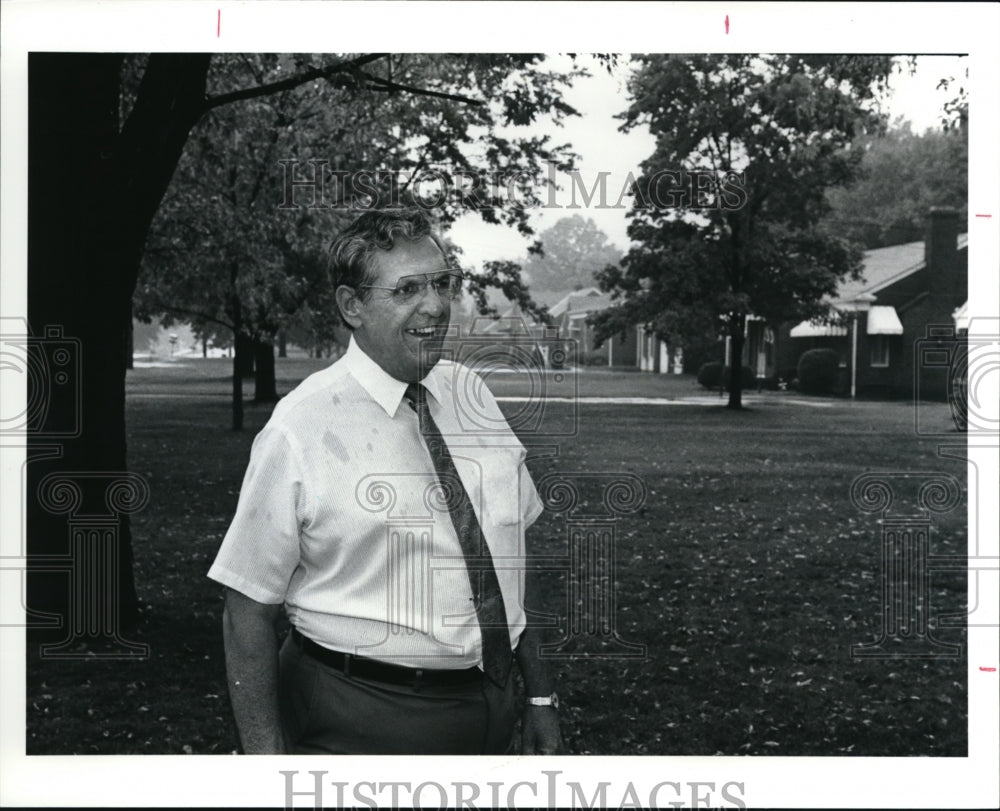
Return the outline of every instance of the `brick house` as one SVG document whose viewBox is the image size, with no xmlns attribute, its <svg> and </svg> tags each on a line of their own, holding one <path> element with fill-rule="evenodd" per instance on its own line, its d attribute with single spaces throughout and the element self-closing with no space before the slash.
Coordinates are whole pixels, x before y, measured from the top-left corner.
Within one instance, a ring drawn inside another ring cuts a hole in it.
<svg viewBox="0 0 1000 811">
<path fill-rule="evenodd" d="M 858 364 L 853 376 L 858 394 L 898 397 L 944 397 L 947 370 L 921 361 L 931 347 L 943 358 L 961 339 L 961 315 L 968 297 L 968 235 L 959 233 L 958 213 L 952 209 L 931 209 L 925 240 L 866 251 L 861 280 L 842 282 L 830 304 L 847 323 L 831 324 L 812 322 L 781 325 L 776 334 L 776 364 L 778 376 L 790 379 L 801 355 L 809 349 L 824 347 L 838 352 L 841 362 L 840 393 L 850 393 L 852 359 L 856 357 Z"/>
</svg>

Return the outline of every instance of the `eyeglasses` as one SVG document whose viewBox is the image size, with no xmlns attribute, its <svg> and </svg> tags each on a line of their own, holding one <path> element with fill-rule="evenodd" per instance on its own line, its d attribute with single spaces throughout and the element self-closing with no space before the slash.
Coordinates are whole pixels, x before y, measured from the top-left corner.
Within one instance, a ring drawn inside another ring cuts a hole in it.
<svg viewBox="0 0 1000 811">
<path fill-rule="evenodd" d="M 402 277 L 398 280 L 395 287 L 391 287 L 376 285 L 362 285 L 360 287 L 386 290 L 390 291 L 392 300 L 397 303 L 406 303 L 415 299 L 428 289 L 432 289 L 439 297 L 450 301 L 456 299 L 461 291 L 464 278 L 462 274 L 456 273 L 447 273 L 430 277 L 426 274 L 419 274 Z"/>
</svg>

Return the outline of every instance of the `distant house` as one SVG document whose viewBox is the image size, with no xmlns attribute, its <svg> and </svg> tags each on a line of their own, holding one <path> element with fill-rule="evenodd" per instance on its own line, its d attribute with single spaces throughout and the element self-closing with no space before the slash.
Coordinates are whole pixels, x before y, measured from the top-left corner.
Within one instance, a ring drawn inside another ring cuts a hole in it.
<svg viewBox="0 0 1000 811">
<path fill-rule="evenodd" d="M 531 367 L 538 363 L 549 366 L 551 349 L 554 343 L 554 331 L 522 310 L 516 302 L 507 302 L 507 306 L 496 316 L 481 316 L 472 307 L 453 313 L 451 325 L 456 337 L 446 344 L 456 353 L 453 358 L 481 369 L 492 364 L 513 369 Z"/>
<path fill-rule="evenodd" d="M 610 294 L 602 292 L 595 286 L 569 292 L 548 309 L 554 326 L 558 328 L 560 336 L 575 341 L 582 360 L 593 362 L 600 356 L 607 366 L 636 368 L 639 348 L 636 328 L 629 328 L 624 335 L 617 334 L 606 340 L 599 348 L 595 346 L 593 325 L 588 323 L 588 316 L 613 306 Z"/>
<path fill-rule="evenodd" d="M 548 365 L 548 355 L 553 341 L 573 341 L 578 363 L 582 365 L 603 365 L 621 369 L 637 369 L 654 372 L 681 374 L 683 370 L 681 349 L 670 350 L 668 344 L 642 325 L 629 326 L 624 335 L 618 333 L 604 341 L 600 347 L 595 347 L 595 327 L 588 322 L 589 316 L 615 305 L 610 295 L 601 291 L 596 287 L 588 287 L 566 293 L 548 307 L 552 326 L 546 327 L 524 313 L 516 303 L 504 308 L 498 317 L 483 324 L 484 319 L 472 319 L 472 330 L 479 336 L 492 336 L 501 342 L 529 334 L 537 340 L 542 356 Z M 549 294 L 538 297 L 544 303 L 559 294 Z"/>
<path fill-rule="evenodd" d="M 655 332 L 644 325 L 640 324 L 636 326 L 637 366 L 642 371 L 666 374 L 683 374 L 683 351 L 681 347 L 671 348 L 668 342 L 658 337 Z"/>
<path fill-rule="evenodd" d="M 959 218 L 953 209 L 931 209 L 926 240 L 866 251 L 861 280 L 841 283 L 830 305 L 843 316 L 841 324 L 810 322 L 783 325 L 776 337 L 778 375 L 789 377 L 805 350 L 822 347 L 833 349 L 840 356 L 842 372 L 841 389 L 849 392 L 852 377 L 858 393 L 903 397 L 920 396 L 944 397 L 948 366 L 932 359 L 949 357 L 967 326 L 968 262 L 967 234 L 958 234 Z"/>
</svg>

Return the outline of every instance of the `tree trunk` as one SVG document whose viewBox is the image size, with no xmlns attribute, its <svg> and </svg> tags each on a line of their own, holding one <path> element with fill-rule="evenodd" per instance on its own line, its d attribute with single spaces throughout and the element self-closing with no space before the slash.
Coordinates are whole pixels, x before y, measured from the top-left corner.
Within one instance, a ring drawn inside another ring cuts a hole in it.
<svg viewBox="0 0 1000 811">
<path fill-rule="evenodd" d="M 278 398 L 276 387 L 276 377 L 274 347 L 271 342 L 259 340 L 254 342 L 255 371 L 255 390 L 254 403 L 272 403 L 277 402 Z"/>
<path fill-rule="evenodd" d="M 239 366 L 239 355 L 235 350 L 233 354 L 232 377 L 232 431 L 241 431 L 243 428 L 243 415 L 244 415 L 242 390 L 243 378 Z"/>
<path fill-rule="evenodd" d="M 278 334 L 278 358 L 287 358 L 287 336 L 285 330 L 281 330 Z"/>
<path fill-rule="evenodd" d="M 44 377 L 30 382 L 29 401 L 40 404 L 28 429 L 28 459 L 26 478 L 29 627 L 50 629 L 49 635 L 63 639 L 57 646 L 71 651 L 78 640 L 97 638 L 130 656 L 139 649 L 125 640 L 139 622 L 129 515 L 145 504 L 145 482 L 126 471 L 125 386 L 132 298 L 147 231 L 203 103 L 209 55 L 155 55 L 150 58 L 139 97 L 126 127 L 119 132 L 120 55 L 89 53 L 34 53 L 29 55 L 29 158 L 28 315 L 37 359 L 45 358 Z"/>
<path fill-rule="evenodd" d="M 231 267 L 231 280 L 233 284 L 232 303 L 232 310 L 234 330 L 233 341 L 232 386 L 232 431 L 239 431 L 243 429 L 244 410 L 243 405 L 243 369 L 246 365 L 245 352 L 241 347 L 245 346 L 245 340 L 242 334 L 242 306 L 238 296 L 235 291 L 235 279 L 238 272 L 235 263 Z"/>
<path fill-rule="evenodd" d="M 131 307 L 130 310 L 130 315 L 127 328 L 126 355 L 125 357 L 126 369 L 130 370 L 134 368 L 134 326 L 132 318 Z"/>
<path fill-rule="evenodd" d="M 203 336 L 201 340 L 202 348 L 202 354 L 203 358 L 207 358 L 207 345 L 208 341 L 207 337 Z"/>
<path fill-rule="evenodd" d="M 744 343 L 745 314 L 741 313 L 731 314 L 730 321 L 730 334 L 731 342 L 729 398 L 727 408 L 737 410 L 742 409 L 742 355 Z"/>
<path fill-rule="evenodd" d="M 255 362 L 254 341 L 242 331 L 243 327 L 242 318 L 234 319 L 235 333 L 234 345 L 238 372 L 242 378 L 252 377 L 255 373 Z M 240 306 L 238 301 L 234 305 L 234 309 Z"/>
</svg>

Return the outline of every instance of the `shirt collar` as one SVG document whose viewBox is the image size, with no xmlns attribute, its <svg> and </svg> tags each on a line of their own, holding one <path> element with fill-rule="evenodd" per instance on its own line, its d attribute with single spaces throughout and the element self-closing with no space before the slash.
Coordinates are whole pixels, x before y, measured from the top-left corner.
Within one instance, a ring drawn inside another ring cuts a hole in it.
<svg viewBox="0 0 1000 811">
<path fill-rule="evenodd" d="M 369 356 L 364 351 L 357 343 L 352 335 L 347 349 L 341 361 L 356 380 L 390 417 L 394 416 L 406 391 L 407 384 L 391 376 Z M 440 363 L 434 366 L 421 382 L 436 401 L 441 403 L 441 384 L 439 378 Z"/>
</svg>

